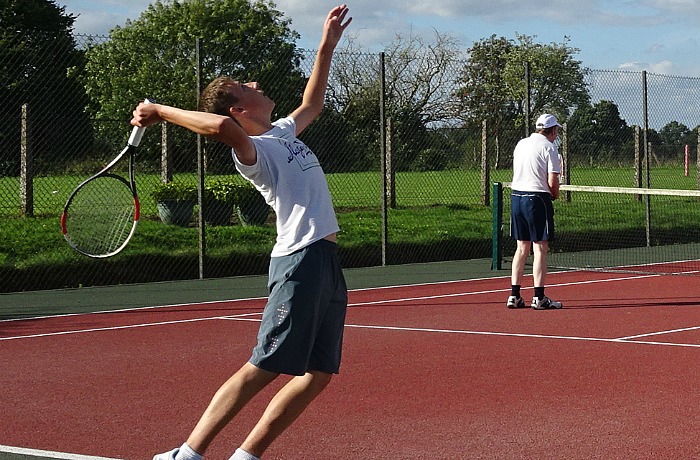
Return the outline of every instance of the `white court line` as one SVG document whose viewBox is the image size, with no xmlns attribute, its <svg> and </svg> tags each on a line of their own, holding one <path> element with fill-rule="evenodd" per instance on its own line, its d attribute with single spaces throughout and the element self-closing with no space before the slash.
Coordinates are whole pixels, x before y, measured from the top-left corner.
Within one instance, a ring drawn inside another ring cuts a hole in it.
<svg viewBox="0 0 700 460">
<path fill-rule="evenodd" d="M 100 314 L 119 313 L 157 309 L 193 306 L 202 306 L 221 303 L 236 303 L 260 300 L 265 300 L 267 297 L 252 297 L 248 298 L 230 299 L 208 301 L 170 304 L 151 306 L 130 307 L 121 309 L 104 310 L 89 312 L 71 313 L 20 318 L 0 319 L 0 323 L 37 320 L 41 319 L 86 316 Z M 489 277 L 460 280 L 456 280 L 385 286 L 370 288 L 353 289 L 348 292 L 377 291 L 418 286 L 423 286 L 440 285 L 462 283 L 501 279 L 507 279 L 511 276 L 500 276 L 498 277 Z M 608 278 L 600 280 L 596 280 L 558 284 L 548 285 L 551 286 L 561 286 L 581 284 L 643 278 L 651 276 L 661 276 L 659 275 L 639 275 L 622 278 Z M 500 289 L 491 291 L 482 291 L 477 293 L 484 293 L 505 292 L 510 289 Z M 552 272 L 549 274 L 562 273 L 572 273 L 570 272 Z M 525 277 L 533 276 L 530 274 Z M 523 288 L 525 290 L 532 288 Z"/>
<path fill-rule="evenodd" d="M 22 339 L 56 336 L 84 333 L 106 331 L 111 331 L 164 325 L 184 323 L 190 323 L 203 321 L 229 319 L 234 319 L 238 316 L 242 318 L 246 316 L 256 315 L 260 315 L 260 313 L 250 313 L 248 314 L 244 314 L 231 316 L 217 316 L 198 318 L 192 318 L 184 320 L 177 320 L 158 322 L 134 324 L 135 325 L 114 326 L 99 328 L 94 328 L 73 330 L 20 336 L 0 337 L 0 341 Z"/>
<path fill-rule="evenodd" d="M 687 330 L 700 329 L 700 327 L 666 331 L 662 331 L 619 338 L 601 338 L 566 336 L 553 336 L 533 334 L 448 330 L 420 328 L 410 328 L 375 326 L 347 325 L 345 327 L 401 330 L 450 333 L 503 336 L 558 339 L 612 342 L 619 342 L 694 347 L 700 347 L 700 345 L 692 344 L 677 344 L 661 342 L 650 342 L 630 340 L 641 337 L 665 334 Z M 245 317 L 261 315 L 261 312 L 247 314 L 222 316 L 220 315 L 209 317 L 137 324 L 133 325 L 105 327 L 18 336 L 0 337 L 0 341 L 9 340 L 24 339 L 94 332 L 119 330 L 154 326 L 214 320 L 228 320 L 261 321 Z M 347 307 L 385 304 L 486 294 L 501 292 L 508 292 L 510 288 L 497 289 L 448 294 L 444 294 L 352 303 Z M 657 274 L 647 274 L 645 275 L 635 275 L 617 278 L 610 278 L 552 284 L 547 287 L 554 287 L 600 283 L 641 279 L 662 276 Z M 128 309 L 50 316 L 46 318 L 130 311 L 139 311 L 147 309 L 164 308 L 156 306 Z M 192 304 L 184 303 L 170 306 L 202 305 L 225 302 L 227 301 L 211 301 Z M 401 287 L 447 284 L 456 282 L 454 281 L 406 285 Z M 253 298 L 249 299 L 235 299 L 239 302 L 246 300 L 258 300 L 262 298 Z"/>
<path fill-rule="evenodd" d="M 479 331 L 454 330 L 448 329 L 414 328 L 408 327 L 386 326 L 356 325 L 346 325 L 346 327 L 353 328 L 370 329 L 391 330 L 417 332 L 446 333 L 451 334 L 476 335 L 498 336 L 509 337 L 534 338 L 563 340 L 601 342 L 653 345 L 658 345 L 680 347 L 700 348 L 700 344 L 690 344 L 629 340 L 625 338 L 605 338 L 549 335 L 535 334 L 514 333 Z"/>
<path fill-rule="evenodd" d="M 22 318 L 1 319 L 0 323 L 7 322 L 26 321 L 53 318 L 58 318 L 95 315 L 99 314 L 120 313 L 165 308 L 196 306 L 202 306 L 221 303 L 231 303 L 244 302 L 256 300 L 264 300 L 266 297 L 256 297 L 252 298 L 246 298 L 225 300 L 207 301 L 173 304 L 153 306 L 132 307 L 120 309 L 95 311 L 91 312 L 71 313 Z"/>
<path fill-rule="evenodd" d="M 53 459 L 76 460 L 119 460 L 110 458 L 66 453 L 32 449 L 0 445 L 0 452 L 22 455 L 33 457 L 41 457 Z"/>
<path fill-rule="evenodd" d="M 645 337 L 669 334 L 680 332 L 696 330 L 700 329 L 700 326 L 695 326 L 693 327 L 682 328 L 664 331 L 660 331 L 637 335 L 624 337 L 619 338 L 619 340 L 627 340 Z"/>
<path fill-rule="evenodd" d="M 93 332 L 106 331 L 173 324 L 211 320 L 234 319 L 238 316 L 242 317 L 247 316 L 258 315 L 262 313 L 251 313 L 249 314 L 216 316 L 183 320 L 178 320 L 122 326 L 116 326 L 65 331 L 18 336 L 0 337 L 0 341 L 35 338 Z M 383 300 L 366 302 L 350 303 L 348 307 L 396 303 L 401 302 L 415 301 L 476 295 L 510 291 L 509 287 L 492 290 L 472 291 L 463 293 L 447 294 Z M 659 275 L 643 275 L 620 278 L 554 284 L 548 286 L 561 286 L 615 281 L 642 278 Z M 46 318 L 61 317 L 66 317 L 82 315 L 90 315 L 87 313 L 73 314 L 49 316 Z M 128 311 L 139 311 L 151 308 L 161 308 L 159 307 L 146 307 L 142 308 L 129 309 Z M 110 313 L 110 311 L 96 312 L 96 314 Z M 112 312 L 123 312 L 128 310 L 116 310 Z M 203 304 L 216 303 L 221 301 L 215 302 L 206 302 Z M 178 306 L 186 306 L 190 304 L 179 304 Z"/>
<path fill-rule="evenodd" d="M 361 302 L 347 305 L 348 307 L 355 306 L 374 305 L 388 303 L 392 303 L 421 300 L 456 297 L 474 295 L 486 294 L 502 292 L 510 292 L 510 287 L 488 290 L 464 292 L 465 293 L 444 294 L 407 298 Z M 547 287 L 555 287 L 590 284 L 599 283 L 641 279 L 651 277 L 657 277 L 662 275 L 639 275 L 617 278 L 609 278 L 597 280 L 591 280 L 552 284 L 548 284 Z M 522 288 L 522 290 L 534 289 L 530 287 Z"/>
<path fill-rule="evenodd" d="M 0 319 L 0 323 L 7 322 L 25 321 L 52 318 L 70 317 L 99 314 L 120 313 L 145 310 L 167 308 L 194 306 L 202 306 L 221 303 L 236 303 L 260 300 L 266 300 L 267 297 L 251 297 L 247 298 L 227 299 L 222 300 L 206 301 L 148 306 L 132 307 L 120 309 L 94 311 L 92 312 L 71 313 L 20 318 Z M 504 278 L 510 278 L 505 276 L 498 277 L 489 277 L 459 280 L 455 280 L 409 284 L 352 289 L 348 292 L 357 292 L 377 290 L 377 291 L 409 287 L 418 286 L 424 286 L 450 284 L 489 280 Z"/>
</svg>

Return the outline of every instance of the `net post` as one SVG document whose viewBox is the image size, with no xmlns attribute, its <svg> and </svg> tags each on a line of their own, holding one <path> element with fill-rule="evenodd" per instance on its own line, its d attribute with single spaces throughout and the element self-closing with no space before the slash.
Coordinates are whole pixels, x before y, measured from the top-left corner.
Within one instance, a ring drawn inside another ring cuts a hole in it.
<svg viewBox="0 0 700 460">
<path fill-rule="evenodd" d="M 492 255 L 491 270 L 501 270 L 502 266 L 502 256 L 501 252 L 502 244 L 502 237 L 501 232 L 503 217 L 503 186 L 501 182 L 494 182 L 492 186 L 492 195 L 493 199 L 492 208 Z"/>
</svg>

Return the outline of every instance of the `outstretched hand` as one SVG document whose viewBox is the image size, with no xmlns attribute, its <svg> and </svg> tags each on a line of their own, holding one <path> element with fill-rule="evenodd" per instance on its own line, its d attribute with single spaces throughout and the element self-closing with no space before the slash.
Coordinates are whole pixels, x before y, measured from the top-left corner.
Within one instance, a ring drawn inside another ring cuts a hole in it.
<svg viewBox="0 0 700 460">
<path fill-rule="evenodd" d="M 341 38 L 344 31 L 351 22 L 353 17 L 348 17 L 346 21 L 346 16 L 349 10 L 345 4 L 343 4 L 335 7 L 329 12 L 324 24 L 323 37 L 322 42 L 335 47 Z"/>
</svg>

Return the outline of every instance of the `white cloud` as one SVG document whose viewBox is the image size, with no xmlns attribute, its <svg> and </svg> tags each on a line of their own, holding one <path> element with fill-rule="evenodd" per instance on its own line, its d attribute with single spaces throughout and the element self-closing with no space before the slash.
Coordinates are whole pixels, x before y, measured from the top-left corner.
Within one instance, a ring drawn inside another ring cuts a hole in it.
<svg viewBox="0 0 700 460">
<path fill-rule="evenodd" d="M 348 3 L 353 22 L 346 35 L 353 38 L 355 43 L 374 52 L 384 49 L 393 42 L 397 33 L 404 36 L 412 33 L 430 41 L 433 37 L 433 29 L 456 38 L 465 48 L 477 41 L 492 35 L 514 38 L 516 33 L 533 36 L 540 42 L 561 42 L 565 36 L 571 37 L 570 46 L 580 48 L 584 66 L 594 68 L 634 68 L 649 59 L 657 64 L 644 64 L 645 70 L 673 69 L 683 75 L 699 76 L 698 66 L 694 64 L 699 49 L 700 35 L 695 26 L 700 19 L 700 0 L 622 0 L 613 2 L 602 0 L 561 0 L 551 7 L 535 7 L 530 3 L 519 0 L 450 0 L 411 2 L 404 0 L 355 0 Z M 67 12 L 78 16 L 74 29 L 76 33 L 106 34 L 117 25 L 123 26 L 127 18 L 136 20 L 153 0 L 57 0 L 58 5 L 65 5 Z M 291 20 L 291 28 L 301 35 L 298 46 L 314 49 L 320 40 L 323 21 L 330 8 L 337 5 L 338 1 L 310 0 L 273 0 L 276 8 Z"/>
<path fill-rule="evenodd" d="M 663 60 L 655 63 L 643 62 L 629 62 L 623 63 L 618 66 L 618 70 L 639 72 L 644 71 L 651 73 L 665 75 L 673 75 L 676 71 L 676 65 L 671 60 Z"/>
</svg>

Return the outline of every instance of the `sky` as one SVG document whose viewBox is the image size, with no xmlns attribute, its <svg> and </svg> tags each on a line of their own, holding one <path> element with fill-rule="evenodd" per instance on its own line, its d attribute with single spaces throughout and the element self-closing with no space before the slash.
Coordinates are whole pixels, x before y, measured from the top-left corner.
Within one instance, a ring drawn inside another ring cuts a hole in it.
<svg viewBox="0 0 700 460">
<path fill-rule="evenodd" d="M 579 50 L 574 56 L 585 67 L 597 70 L 611 70 L 646 71 L 654 74 L 700 77 L 700 0 L 555 0 L 538 5 L 534 2 L 523 0 L 356 0 L 348 3 L 353 20 L 346 33 L 356 43 L 375 53 L 384 49 L 398 36 L 419 35 L 429 42 L 436 32 L 454 37 L 465 52 L 473 43 L 493 35 L 515 40 L 517 34 L 533 36 L 538 44 L 561 43 L 568 39 L 568 45 Z M 77 17 L 74 26 L 74 33 L 107 35 L 114 26 L 124 26 L 126 19 L 137 20 L 152 0 L 55 0 L 65 11 Z M 323 0 L 275 0 L 276 9 L 292 21 L 290 27 L 302 36 L 296 45 L 308 49 L 315 49 L 320 39 L 321 26 L 328 11 L 338 3 Z"/>
</svg>

